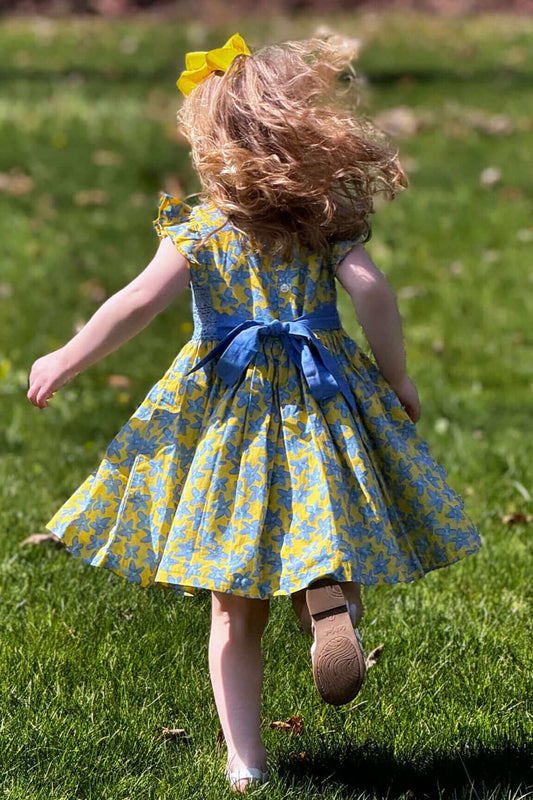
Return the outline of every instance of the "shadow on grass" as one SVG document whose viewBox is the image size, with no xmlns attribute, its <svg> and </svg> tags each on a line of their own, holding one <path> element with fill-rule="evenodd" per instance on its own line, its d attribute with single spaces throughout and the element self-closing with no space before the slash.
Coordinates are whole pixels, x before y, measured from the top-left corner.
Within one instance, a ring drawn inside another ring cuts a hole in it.
<svg viewBox="0 0 533 800">
<path fill-rule="evenodd" d="M 400 796 L 417 800 L 454 796 L 485 798 L 496 795 L 516 798 L 533 797 L 533 745 L 520 746 L 509 744 L 494 747 L 478 746 L 470 748 L 462 748 L 452 752 L 434 754 L 422 751 L 411 758 L 395 756 L 392 750 L 384 750 L 371 741 L 359 748 L 347 750 L 334 759 L 329 755 L 309 755 L 300 761 L 292 758 L 281 759 L 278 770 L 280 777 L 296 784 L 311 781 L 317 784 L 343 785 L 356 795 L 365 792 L 376 797 L 391 800 Z"/>
</svg>

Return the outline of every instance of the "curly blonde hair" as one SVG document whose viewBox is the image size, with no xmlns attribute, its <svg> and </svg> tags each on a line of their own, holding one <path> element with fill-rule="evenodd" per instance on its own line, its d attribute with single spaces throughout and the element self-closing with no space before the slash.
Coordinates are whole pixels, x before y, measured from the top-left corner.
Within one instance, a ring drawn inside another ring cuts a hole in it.
<svg viewBox="0 0 533 800">
<path fill-rule="evenodd" d="M 397 152 L 370 120 L 352 111 L 349 103 L 354 74 L 352 64 L 353 53 L 340 36 L 326 40 L 291 41 L 261 48 L 251 56 L 238 55 L 226 72 L 212 72 L 186 97 L 177 115 L 180 130 L 191 145 L 193 162 L 202 184 L 200 199 L 214 204 L 235 228 L 246 234 L 255 249 L 287 255 L 297 242 L 322 254 L 336 241 L 370 235 L 368 216 L 374 212 L 373 196 L 381 191 L 391 200 L 407 183 Z"/>
</svg>

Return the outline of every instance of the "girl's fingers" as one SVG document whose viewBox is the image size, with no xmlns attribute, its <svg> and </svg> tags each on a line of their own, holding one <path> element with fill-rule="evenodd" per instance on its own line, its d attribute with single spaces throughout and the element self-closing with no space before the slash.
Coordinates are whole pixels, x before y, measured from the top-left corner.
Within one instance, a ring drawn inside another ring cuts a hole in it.
<svg viewBox="0 0 533 800">
<path fill-rule="evenodd" d="M 47 399 L 51 396 L 49 390 L 41 388 L 38 393 L 36 397 L 36 401 L 38 406 L 42 408 L 47 405 Z"/>
</svg>

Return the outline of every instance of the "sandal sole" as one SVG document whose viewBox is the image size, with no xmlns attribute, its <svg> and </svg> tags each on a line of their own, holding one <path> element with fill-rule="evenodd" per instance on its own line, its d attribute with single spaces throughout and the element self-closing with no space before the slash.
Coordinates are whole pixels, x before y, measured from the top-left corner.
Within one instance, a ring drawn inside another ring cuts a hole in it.
<svg viewBox="0 0 533 800">
<path fill-rule="evenodd" d="M 324 579 L 313 584 L 306 591 L 306 601 L 315 629 L 315 647 L 313 659 L 313 675 L 316 687 L 324 700 L 330 705 L 343 705 L 354 699 L 360 690 L 365 678 L 366 669 L 364 656 L 354 630 L 341 586 L 336 582 Z"/>
</svg>

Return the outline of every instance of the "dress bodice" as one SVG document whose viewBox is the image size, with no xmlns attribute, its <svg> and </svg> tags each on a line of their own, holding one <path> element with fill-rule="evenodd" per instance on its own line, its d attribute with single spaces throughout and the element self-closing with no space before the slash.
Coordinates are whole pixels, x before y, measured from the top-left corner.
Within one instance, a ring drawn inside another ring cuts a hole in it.
<svg viewBox="0 0 533 800">
<path fill-rule="evenodd" d="M 194 326 L 193 339 L 214 337 L 214 326 L 218 314 L 236 314 L 253 318 L 278 319 L 282 322 L 316 311 L 325 304 L 336 303 L 335 267 L 358 240 L 347 240 L 333 244 L 329 256 L 321 256 L 302 246 L 295 246 L 292 257 L 288 262 L 278 255 L 263 257 L 247 245 L 247 237 L 232 226 L 213 205 L 201 205 L 193 208 L 169 195 L 163 195 L 159 209 L 159 215 L 154 224 L 159 236 L 170 236 L 178 249 L 188 260 L 191 274 L 192 306 Z M 216 232 L 203 242 L 210 232 L 218 228 Z"/>
</svg>

